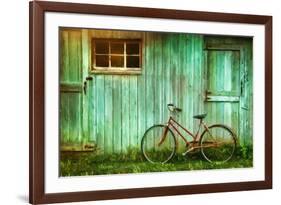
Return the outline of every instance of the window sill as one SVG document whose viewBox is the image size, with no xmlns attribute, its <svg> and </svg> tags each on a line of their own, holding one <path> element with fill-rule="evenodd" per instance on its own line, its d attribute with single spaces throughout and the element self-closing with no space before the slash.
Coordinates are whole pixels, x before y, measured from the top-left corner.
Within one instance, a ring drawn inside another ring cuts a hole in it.
<svg viewBox="0 0 281 205">
<path fill-rule="evenodd" d="M 115 75 L 138 75 L 142 74 L 142 70 L 102 70 L 94 69 L 96 70 L 91 70 L 91 73 L 94 74 L 100 74 Z"/>
</svg>

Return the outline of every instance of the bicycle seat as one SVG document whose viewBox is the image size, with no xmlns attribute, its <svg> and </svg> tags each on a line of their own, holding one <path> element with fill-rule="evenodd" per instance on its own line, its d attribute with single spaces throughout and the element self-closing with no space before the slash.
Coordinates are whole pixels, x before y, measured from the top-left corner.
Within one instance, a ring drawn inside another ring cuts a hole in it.
<svg viewBox="0 0 281 205">
<path fill-rule="evenodd" d="M 178 112 L 181 112 L 183 110 L 181 108 L 175 107 L 174 110 Z"/>
<path fill-rule="evenodd" d="M 193 118 L 198 119 L 204 119 L 207 115 L 207 113 L 204 114 L 194 115 Z"/>
</svg>

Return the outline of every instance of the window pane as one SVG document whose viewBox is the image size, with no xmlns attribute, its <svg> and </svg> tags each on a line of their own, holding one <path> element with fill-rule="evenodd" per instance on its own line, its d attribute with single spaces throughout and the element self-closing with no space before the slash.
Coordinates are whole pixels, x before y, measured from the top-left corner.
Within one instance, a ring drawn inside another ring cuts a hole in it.
<svg viewBox="0 0 281 205">
<path fill-rule="evenodd" d="M 109 56 L 107 55 L 97 55 L 95 56 L 96 62 L 96 66 L 99 67 L 109 67 Z"/>
<path fill-rule="evenodd" d="M 127 56 L 127 67 L 130 68 L 139 68 L 140 67 L 139 62 L 139 56 Z"/>
<path fill-rule="evenodd" d="M 109 54 L 109 42 L 95 42 L 95 50 L 96 54 Z"/>
<path fill-rule="evenodd" d="M 117 42 L 119 43 L 111 43 L 111 54 L 123 54 L 124 52 L 124 43 Z"/>
<path fill-rule="evenodd" d="M 111 67 L 124 67 L 124 57 L 122 56 L 111 56 Z"/>
<path fill-rule="evenodd" d="M 126 53 L 129 54 L 139 54 L 139 43 L 127 43 L 126 46 Z"/>
</svg>

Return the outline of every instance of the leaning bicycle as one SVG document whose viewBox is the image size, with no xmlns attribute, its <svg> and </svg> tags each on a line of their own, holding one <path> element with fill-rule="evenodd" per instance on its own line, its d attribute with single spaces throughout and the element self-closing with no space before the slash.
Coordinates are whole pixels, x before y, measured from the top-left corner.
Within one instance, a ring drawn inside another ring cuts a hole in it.
<svg viewBox="0 0 281 205">
<path fill-rule="evenodd" d="M 141 142 L 141 149 L 142 153 L 146 160 L 152 163 L 165 163 L 172 159 L 176 153 L 177 147 L 177 143 L 176 134 L 185 142 L 186 148 L 185 152 L 182 153 L 183 156 L 190 152 L 196 150 L 200 150 L 204 158 L 208 161 L 212 163 L 223 163 L 229 161 L 233 156 L 235 152 L 237 139 L 236 135 L 231 128 L 225 125 L 221 124 L 216 124 L 209 126 L 205 124 L 204 119 L 208 114 L 199 114 L 192 117 L 199 120 L 198 131 L 194 134 L 182 125 L 181 125 L 171 114 L 167 123 L 154 125 L 146 130 Z M 172 114 L 177 114 L 183 110 L 172 104 L 168 104 L 167 107 Z M 192 137 L 192 140 L 187 140 L 182 133 L 182 130 Z M 200 133 L 201 127 L 203 127 L 203 131 Z M 181 127 L 181 130 L 177 129 Z"/>
</svg>

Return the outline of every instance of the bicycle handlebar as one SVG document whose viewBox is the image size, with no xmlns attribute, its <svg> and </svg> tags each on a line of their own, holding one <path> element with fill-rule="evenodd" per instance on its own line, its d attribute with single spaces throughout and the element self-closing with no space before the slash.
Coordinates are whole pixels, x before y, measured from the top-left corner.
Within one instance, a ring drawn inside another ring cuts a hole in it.
<svg viewBox="0 0 281 205">
<path fill-rule="evenodd" d="M 182 110 L 182 109 L 175 106 L 174 104 L 170 103 L 166 105 L 168 106 L 167 107 L 169 111 L 173 112 L 177 111 L 175 112 L 181 112 Z"/>
</svg>

